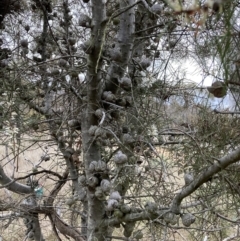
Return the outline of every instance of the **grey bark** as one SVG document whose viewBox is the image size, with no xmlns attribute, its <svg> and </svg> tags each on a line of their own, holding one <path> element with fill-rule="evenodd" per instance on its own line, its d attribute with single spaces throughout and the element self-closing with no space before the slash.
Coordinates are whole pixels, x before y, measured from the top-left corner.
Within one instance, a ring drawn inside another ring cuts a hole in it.
<svg viewBox="0 0 240 241">
<path fill-rule="evenodd" d="M 98 107 L 101 94 L 100 86 L 101 76 L 99 70 L 101 66 L 101 53 L 105 39 L 105 30 L 107 22 L 106 15 L 106 7 L 104 1 L 96 1 L 92 1 L 92 13 L 93 17 L 92 22 L 92 31 L 91 36 L 92 50 L 90 55 L 89 53 L 88 63 L 87 80 L 88 86 L 87 107 L 84 114 L 82 126 L 83 136 L 83 143 L 85 167 L 87 181 L 92 175 L 88 170 L 89 165 L 92 161 L 96 161 L 101 159 L 99 148 L 94 139 L 88 133 L 90 126 L 98 124 L 94 112 Z M 121 61 L 115 63 L 110 66 L 108 73 L 109 78 L 107 82 L 106 90 L 110 90 L 114 93 L 117 89 L 116 87 L 118 79 L 124 75 L 132 50 L 132 35 L 134 31 L 134 10 L 132 7 L 121 15 L 117 46 L 120 50 L 122 55 Z M 88 204 L 88 241 L 93 240 L 97 238 L 100 241 L 105 239 L 104 235 L 105 235 L 107 227 L 102 225 L 102 221 L 104 214 L 104 202 L 94 197 L 95 188 L 91 188 L 89 187 L 87 192 Z M 132 0 L 130 1 L 125 1 L 120 3 L 121 9 L 135 2 Z"/>
<path fill-rule="evenodd" d="M 16 193 L 24 194 L 28 194 L 33 193 L 33 189 L 30 187 L 26 185 L 19 183 L 12 179 L 7 176 L 4 171 L 2 167 L 0 165 L 0 183 L 6 187 L 9 190 Z"/>
<path fill-rule="evenodd" d="M 26 223 L 27 231 L 26 235 L 30 238 L 32 234 L 32 238 L 37 241 L 44 241 L 43 235 L 42 234 L 40 225 L 39 221 L 39 217 L 37 213 L 32 215 L 30 211 L 29 213 L 25 218 Z M 33 201 L 34 204 L 32 205 L 36 206 L 37 204 L 33 197 L 30 197 L 31 201 Z"/>
<path fill-rule="evenodd" d="M 181 209 L 180 206 L 183 199 L 188 196 L 195 191 L 203 184 L 209 180 L 212 176 L 220 172 L 230 165 L 240 160 L 240 146 L 239 148 L 227 155 L 219 159 L 215 160 L 214 164 L 210 166 L 204 170 L 194 179 L 192 183 L 182 189 L 182 191 L 176 195 L 172 202 L 172 204 L 170 210 L 174 213 L 179 214 Z"/>
<path fill-rule="evenodd" d="M 91 162 L 95 160 L 100 160 L 101 157 L 99 147 L 95 142 L 92 136 L 89 135 L 88 131 L 91 125 L 97 125 L 97 120 L 94 115 L 94 111 L 98 108 L 98 101 L 99 95 L 98 91 L 101 78 L 99 71 L 98 71 L 101 65 L 101 56 L 102 46 L 104 42 L 105 29 L 107 21 L 106 16 L 106 10 L 105 1 L 101 0 L 92 0 L 92 21 L 91 44 L 92 51 L 88 58 L 88 67 L 86 81 L 88 83 L 87 100 L 87 105 L 85 109 L 82 124 L 82 137 L 83 141 L 84 161 L 85 168 L 86 172 L 86 176 L 87 180 L 92 176 L 88 169 Z M 94 240 L 103 241 L 105 229 L 101 228 L 100 224 L 102 219 L 104 215 L 104 203 L 96 198 L 94 196 L 94 188 L 88 187 L 87 192 L 88 205 L 87 216 L 87 228 L 88 226 L 87 235 L 87 240 L 90 241 Z"/>
<path fill-rule="evenodd" d="M 81 233 L 79 232 L 75 229 L 68 225 L 60 219 L 56 212 L 52 212 L 54 213 L 51 213 L 51 217 L 53 222 L 56 226 L 59 231 L 63 234 L 72 237 L 74 240 L 79 241 L 83 241 L 84 239 L 82 237 Z"/>
<path fill-rule="evenodd" d="M 107 81 L 106 86 L 106 90 L 111 90 L 114 94 L 117 90 L 119 85 L 118 80 L 122 78 L 126 72 L 127 66 L 128 68 L 132 56 L 133 50 L 134 37 L 135 27 L 135 11 L 134 7 L 129 8 L 129 6 L 133 6 L 136 2 L 133 0 L 127 1 L 120 1 L 120 9 L 124 12 L 120 16 L 120 20 L 119 29 L 117 37 L 117 41 L 115 49 L 119 49 L 122 56 L 119 61 L 115 61 L 111 64 L 109 68 Z M 126 195 L 125 194 L 129 187 L 131 174 L 133 170 L 129 167 L 118 171 L 118 177 L 115 181 L 113 185 L 116 186 L 116 190 L 122 195 Z M 125 150 L 129 157 L 132 155 L 132 151 L 130 151 L 131 147 L 130 146 L 126 146 Z M 118 179 L 121 179 L 121 182 L 118 182 Z"/>
<path fill-rule="evenodd" d="M 124 74 L 129 63 L 130 58 L 132 54 L 133 48 L 134 37 L 135 27 L 135 11 L 134 7 L 131 8 L 123 12 L 120 16 L 120 20 L 119 29 L 117 37 L 116 45 L 115 49 L 119 49 L 122 56 L 120 61 L 114 62 L 110 65 L 107 77 L 107 80 L 105 89 L 108 90 L 112 91 L 114 93 L 117 91 L 118 87 L 118 81 Z M 120 1 L 120 9 L 124 10 L 128 8 L 129 6 L 134 5 L 135 1 L 133 0 L 129 0 L 127 1 Z"/>
<path fill-rule="evenodd" d="M 84 157 L 86 176 L 87 180 L 93 175 L 87 170 L 91 162 L 99 160 L 101 159 L 99 148 L 94 139 L 94 138 L 89 135 L 88 131 L 91 125 L 97 125 L 97 120 L 94 114 L 95 110 L 98 108 L 101 95 L 100 85 L 101 81 L 100 69 L 101 65 L 101 54 L 105 39 L 105 30 L 107 22 L 106 15 L 106 7 L 104 1 L 94 0 L 96 1 L 92 1 L 92 30 L 91 37 L 92 49 L 88 59 L 88 68 L 86 80 L 88 84 L 87 107 L 84 114 L 82 126 L 82 130 Z M 120 49 L 121 55 L 121 59 L 111 64 L 109 68 L 105 90 L 111 90 L 114 94 L 117 90 L 118 86 L 118 81 L 124 74 L 128 65 L 132 50 L 133 42 L 133 37 L 135 22 L 134 8 L 130 8 L 121 14 L 119 30 L 117 38 L 118 39 L 116 48 Z M 95 240 L 101 241 L 105 240 L 107 226 L 103 225 L 104 209 L 104 202 L 94 197 L 95 188 L 91 188 L 89 187 L 87 192 L 88 206 L 88 220 L 87 224 L 88 230 L 88 241 Z M 134 3 L 134 0 L 120 1 L 120 8 L 123 9 Z"/>
</svg>

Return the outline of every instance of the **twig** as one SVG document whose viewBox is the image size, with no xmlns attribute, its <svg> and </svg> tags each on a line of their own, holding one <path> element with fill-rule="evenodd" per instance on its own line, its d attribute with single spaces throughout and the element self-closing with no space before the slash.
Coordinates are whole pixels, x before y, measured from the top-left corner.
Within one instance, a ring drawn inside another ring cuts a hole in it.
<svg viewBox="0 0 240 241">
<path fill-rule="evenodd" d="M 213 110 L 213 111 L 218 114 L 233 114 L 231 115 L 236 114 L 240 114 L 240 112 L 238 111 L 220 111 L 216 109 Z"/>
<path fill-rule="evenodd" d="M 102 117 L 100 122 L 99 125 L 100 127 L 102 125 L 105 119 L 106 115 L 104 111 L 102 111 L 103 116 Z"/>
</svg>

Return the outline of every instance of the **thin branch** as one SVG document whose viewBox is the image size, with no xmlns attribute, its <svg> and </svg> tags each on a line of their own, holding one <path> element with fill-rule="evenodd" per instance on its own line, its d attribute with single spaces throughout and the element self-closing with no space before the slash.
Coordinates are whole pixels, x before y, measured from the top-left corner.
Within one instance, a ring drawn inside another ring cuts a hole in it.
<svg viewBox="0 0 240 241">
<path fill-rule="evenodd" d="M 115 14 L 112 16 L 111 15 L 111 19 L 115 18 L 127 11 L 138 4 L 142 2 L 142 0 L 141 0 L 139 1 L 138 1 L 135 3 L 131 5 L 130 5 L 119 12 Z"/>
<path fill-rule="evenodd" d="M 105 119 L 106 115 L 104 111 L 102 111 L 102 117 L 100 122 L 99 125 L 100 127 L 102 125 Z"/>
<path fill-rule="evenodd" d="M 129 241 L 129 239 L 127 238 L 116 236 L 106 236 L 109 238 L 114 240 L 117 239 L 115 240 L 120 240 Z"/>
<path fill-rule="evenodd" d="M 212 176 L 220 172 L 226 168 L 228 166 L 240 160 L 240 147 L 238 147 L 238 149 L 223 157 L 214 162 L 214 164 L 210 166 L 201 172 L 189 185 L 184 187 L 175 197 L 172 202 L 171 208 L 170 208 L 172 212 L 176 213 L 180 213 L 180 206 L 183 199 L 188 196 L 196 190 L 204 183 L 208 181 Z"/>
<path fill-rule="evenodd" d="M 72 227 L 68 225 L 60 219 L 58 215 L 57 216 L 56 212 L 53 212 L 51 215 L 51 217 L 53 221 L 53 222 L 56 226 L 57 228 L 62 234 L 67 235 L 73 238 L 74 240 L 79 241 L 84 241 L 84 240 L 81 236 L 81 235 L 77 230 L 72 228 Z"/>
<path fill-rule="evenodd" d="M 7 183 L 0 187 L 0 189 L 3 188 L 7 188 L 12 184 L 19 180 L 22 180 L 28 178 L 28 177 L 43 173 L 51 174 L 52 175 L 56 176 L 60 179 L 64 178 L 59 174 L 55 172 L 47 170 L 41 170 L 43 171 L 39 171 L 31 173 L 22 177 L 14 178 L 16 179 L 11 179 L 11 182 Z"/>
<path fill-rule="evenodd" d="M 52 227 L 54 233 L 57 238 L 58 241 L 62 241 L 58 234 L 57 230 L 55 226 L 55 224 L 51 216 L 52 215 L 49 215 L 49 219 L 51 223 Z"/>
<path fill-rule="evenodd" d="M 65 183 L 66 183 L 69 171 L 67 170 L 66 170 L 63 175 L 62 179 L 58 181 L 54 187 L 51 191 L 47 199 L 46 200 L 46 205 L 48 206 L 52 206 L 55 199 L 55 198 Z"/>
<path fill-rule="evenodd" d="M 231 84 L 240 86 L 240 83 L 238 82 L 232 81 L 228 81 L 228 84 Z"/>
<path fill-rule="evenodd" d="M 236 114 L 240 114 L 240 112 L 238 111 L 220 111 L 216 109 L 213 110 L 213 111 L 218 114 L 231 114 L 232 115 Z"/>
<path fill-rule="evenodd" d="M 84 99 L 82 97 L 72 85 L 67 85 L 66 83 L 62 82 L 62 84 L 72 92 L 78 99 L 82 101 Z"/>
</svg>

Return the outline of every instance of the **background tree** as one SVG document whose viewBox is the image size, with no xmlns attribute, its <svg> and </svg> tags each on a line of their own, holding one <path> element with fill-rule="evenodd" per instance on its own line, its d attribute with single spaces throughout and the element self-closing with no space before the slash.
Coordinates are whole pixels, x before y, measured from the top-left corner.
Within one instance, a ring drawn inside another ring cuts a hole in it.
<svg viewBox="0 0 240 241">
<path fill-rule="evenodd" d="M 235 76 L 238 70 L 237 60 L 231 59 L 239 38 L 239 30 L 234 27 L 238 22 L 239 1 L 213 1 L 209 2 L 195 1 L 115 1 L 107 0 L 77 1 L 71 0 L 53 1 L 47 0 L 17 1 L 11 0 L 8 6 L 3 0 L 0 9 L 1 38 L 0 43 L 2 154 L 0 176 L 3 197 L 0 204 L 3 222 L 3 237 L 7 239 L 6 231 L 12 230 L 12 237 L 17 234 L 21 239 L 48 240 L 65 240 L 70 238 L 74 240 L 137 240 L 141 239 L 166 240 L 227 240 L 238 237 L 239 179 L 238 174 L 240 154 L 237 112 L 221 109 L 221 102 L 214 111 L 211 95 L 221 100 L 227 95 L 229 89 L 236 91 L 237 82 L 228 76 Z M 213 75 L 213 84 L 207 88 L 187 80 L 187 74 L 181 64 L 190 59 L 195 59 L 203 77 Z M 16 229 L 18 224 L 21 228 L 21 233 Z M 207 67 L 212 62 L 213 69 Z"/>
</svg>

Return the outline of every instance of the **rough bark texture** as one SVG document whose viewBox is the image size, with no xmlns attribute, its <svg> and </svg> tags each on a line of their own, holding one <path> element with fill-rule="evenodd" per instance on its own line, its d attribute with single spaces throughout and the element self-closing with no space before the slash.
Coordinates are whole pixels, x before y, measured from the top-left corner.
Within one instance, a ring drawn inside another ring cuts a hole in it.
<svg viewBox="0 0 240 241">
<path fill-rule="evenodd" d="M 124 74 L 129 63 L 130 58 L 132 54 L 134 38 L 135 24 L 135 11 L 134 7 L 131 8 L 125 11 L 123 10 L 130 6 L 134 4 L 136 2 L 133 0 L 129 0 L 127 1 L 120 1 L 120 9 L 124 11 L 120 16 L 120 21 L 116 44 L 115 49 L 119 50 L 121 54 L 121 58 L 117 61 L 112 61 L 114 62 L 110 65 L 107 77 L 107 81 L 105 89 L 108 90 L 112 91 L 114 93 L 117 91 L 118 87 L 118 81 Z"/>
<path fill-rule="evenodd" d="M 101 54 L 105 39 L 105 34 L 107 21 L 106 16 L 106 7 L 104 1 L 96 1 L 92 1 L 92 20 L 91 47 L 92 51 L 89 55 L 88 60 L 87 82 L 88 84 L 87 107 L 85 110 L 83 119 L 82 128 L 83 132 L 82 137 L 83 137 L 84 159 L 86 171 L 86 178 L 89 179 L 92 175 L 88 170 L 89 165 L 92 161 L 96 161 L 101 159 L 99 147 L 96 143 L 94 138 L 89 135 L 88 131 L 91 125 L 97 125 L 97 120 L 93 112 L 98 108 L 101 95 L 101 90 L 100 86 L 101 82 L 101 75 L 100 71 L 101 63 Z M 120 25 L 118 36 L 117 48 L 119 48 L 122 55 L 121 61 L 113 63 L 109 68 L 106 90 L 110 90 L 114 93 L 117 89 L 118 79 L 122 77 L 125 71 L 131 55 L 133 41 L 134 23 L 134 9 L 132 8 L 121 14 Z M 106 235 L 106 226 L 102 226 L 102 219 L 104 215 L 104 202 L 94 197 L 95 188 L 89 188 L 87 193 L 88 203 L 88 240 L 94 240 L 95 237 L 100 241 L 105 239 L 104 235 Z M 135 1 L 121 1 L 120 4 L 121 10 L 133 3 Z"/>
<path fill-rule="evenodd" d="M 88 67 L 86 81 L 88 83 L 87 96 L 87 101 L 85 110 L 83 114 L 82 131 L 83 146 L 84 158 L 84 163 L 86 172 L 86 176 L 87 180 L 93 176 L 88 170 L 89 166 L 92 161 L 96 161 L 101 159 L 99 148 L 92 136 L 89 135 L 88 131 L 91 125 L 97 125 L 97 120 L 95 116 L 94 117 L 94 112 L 97 108 L 99 103 L 99 94 L 98 92 L 100 84 L 101 78 L 98 68 L 101 66 L 100 54 L 101 55 L 102 46 L 104 42 L 105 29 L 107 21 L 106 20 L 106 12 L 105 1 L 101 0 L 92 0 L 92 20 L 91 45 L 92 53 L 88 57 Z M 105 229 L 102 229 L 100 225 L 102 219 L 104 215 L 104 203 L 96 198 L 94 196 L 94 188 L 88 187 L 87 192 L 88 205 L 87 236 L 89 241 L 96 240 L 100 241 L 104 240 L 104 235 Z"/>
</svg>

